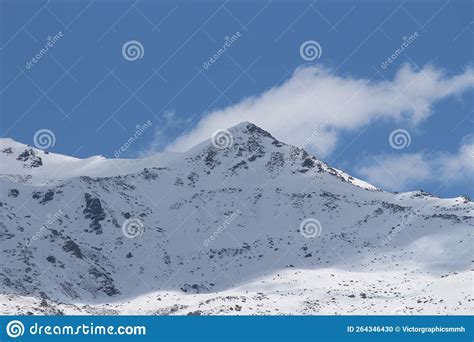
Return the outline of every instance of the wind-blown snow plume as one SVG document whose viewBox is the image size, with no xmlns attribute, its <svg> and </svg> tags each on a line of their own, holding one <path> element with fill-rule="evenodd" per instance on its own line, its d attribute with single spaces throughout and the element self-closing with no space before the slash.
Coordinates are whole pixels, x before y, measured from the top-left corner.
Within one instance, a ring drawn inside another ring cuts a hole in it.
<svg viewBox="0 0 474 342">
<path fill-rule="evenodd" d="M 458 75 L 448 76 L 436 67 L 428 66 L 416 71 L 406 64 L 398 71 L 392 81 L 373 81 L 368 79 L 334 75 L 326 67 L 314 66 L 298 68 L 289 80 L 281 85 L 270 89 L 258 96 L 246 98 L 236 105 L 212 111 L 203 117 L 195 127 L 168 146 L 169 150 L 184 151 L 196 144 L 211 137 L 214 132 L 237 124 L 243 121 L 251 121 L 260 126 L 265 127 L 279 139 L 300 147 L 318 130 L 318 139 L 312 139 L 308 149 L 321 157 L 328 155 L 336 147 L 339 134 L 345 130 L 359 129 L 377 120 L 387 119 L 394 120 L 406 119 L 414 126 L 431 115 L 432 106 L 439 100 L 456 94 L 460 94 L 474 85 L 474 71 L 470 68 Z"/>
</svg>

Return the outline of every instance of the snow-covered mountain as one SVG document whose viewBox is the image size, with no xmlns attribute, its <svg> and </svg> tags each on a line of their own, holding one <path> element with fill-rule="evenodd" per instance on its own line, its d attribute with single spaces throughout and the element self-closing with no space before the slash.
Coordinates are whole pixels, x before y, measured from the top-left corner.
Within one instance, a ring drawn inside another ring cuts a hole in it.
<svg viewBox="0 0 474 342">
<path fill-rule="evenodd" d="M 243 123 L 229 129 L 233 144 L 220 149 L 207 140 L 184 153 L 165 153 L 138 160 L 94 158 L 81 159 L 45 152 L 9 139 L 0 139 L 0 236 L 2 252 L 1 287 L 1 313 L 55 313 L 242 314 L 445 313 L 471 312 L 473 308 L 472 251 L 473 203 L 466 198 L 440 199 L 424 192 L 394 193 L 385 192 L 331 167 L 300 149 L 279 141 L 262 129 L 250 123 Z"/>
</svg>

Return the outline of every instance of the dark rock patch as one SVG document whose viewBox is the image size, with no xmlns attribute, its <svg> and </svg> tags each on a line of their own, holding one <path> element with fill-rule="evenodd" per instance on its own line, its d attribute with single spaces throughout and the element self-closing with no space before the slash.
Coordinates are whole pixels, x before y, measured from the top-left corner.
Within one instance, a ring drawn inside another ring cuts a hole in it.
<svg viewBox="0 0 474 342">
<path fill-rule="evenodd" d="M 90 223 L 89 227 L 98 234 L 102 234 L 102 231 L 100 221 L 103 221 L 105 219 L 106 215 L 102 207 L 100 199 L 92 197 L 93 196 L 86 192 L 85 197 L 86 203 L 86 207 L 83 212 L 85 214 L 85 218 L 91 219 L 91 223 Z"/>
<path fill-rule="evenodd" d="M 18 197 L 19 193 L 19 190 L 15 189 L 10 189 L 8 195 L 8 197 L 14 197 L 14 198 Z"/>
<path fill-rule="evenodd" d="M 83 255 L 82 252 L 79 247 L 75 242 L 71 240 L 67 240 L 64 245 L 63 248 L 63 249 L 65 252 L 72 253 L 76 258 L 83 259 Z"/>
</svg>

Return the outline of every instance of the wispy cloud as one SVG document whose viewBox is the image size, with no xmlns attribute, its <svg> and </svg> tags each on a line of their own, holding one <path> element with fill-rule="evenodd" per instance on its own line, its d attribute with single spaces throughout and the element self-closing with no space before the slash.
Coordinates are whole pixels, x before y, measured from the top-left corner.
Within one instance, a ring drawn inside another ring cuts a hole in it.
<svg viewBox="0 0 474 342">
<path fill-rule="evenodd" d="M 191 117 L 183 118 L 177 115 L 175 110 L 168 110 L 163 113 L 156 125 L 153 138 L 146 148 L 139 152 L 138 157 L 145 157 L 157 152 L 165 149 L 170 142 L 170 138 L 177 135 L 183 127 L 187 127 L 191 123 L 192 119 Z"/>
<path fill-rule="evenodd" d="M 410 66 L 406 65 L 398 71 L 393 80 L 375 81 L 368 79 L 334 75 L 326 68 L 319 66 L 303 67 L 296 70 L 290 79 L 281 85 L 270 89 L 259 96 L 246 98 L 236 105 L 212 111 L 207 115 L 189 132 L 166 147 L 170 150 L 184 151 L 198 143 L 210 138 L 215 131 L 235 125 L 243 121 L 250 121 L 270 131 L 279 139 L 299 146 L 303 145 L 320 157 L 326 156 L 334 150 L 341 132 L 360 129 L 377 120 L 406 120 L 409 124 L 416 125 L 430 115 L 436 102 L 452 95 L 460 94 L 474 85 L 474 71 L 470 68 L 458 75 L 448 76 L 434 66 L 427 66 L 419 70 L 413 70 Z M 319 134 L 308 143 L 308 137 L 314 137 L 315 130 Z"/>
<path fill-rule="evenodd" d="M 453 154 L 442 152 L 427 153 L 423 152 L 407 154 L 384 154 L 367 158 L 365 163 L 360 165 L 356 169 L 358 174 L 373 184 L 388 190 L 404 191 L 417 190 L 412 188 L 415 185 L 424 184 L 435 181 L 439 183 L 460 183 L 464 182 L 472 184 L 474 173 L 474 143 L 471 137 L 468 137 L 456 153 Z"/>
</svg>

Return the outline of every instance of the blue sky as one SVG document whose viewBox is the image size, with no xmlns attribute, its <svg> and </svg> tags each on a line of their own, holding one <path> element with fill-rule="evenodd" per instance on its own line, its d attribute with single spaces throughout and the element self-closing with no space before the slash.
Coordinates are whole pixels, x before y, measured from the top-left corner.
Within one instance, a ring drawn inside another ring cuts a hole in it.
<svg viewBox="0 0 474 342">
<path fill-rule="evenodd" d="M 38 129 L 49 129 L 55 136 L 54 152 L 82 157 L 100 154 L 110 158 L 136 132 L 136 127 L 150 120 L 152 124 L 121 156 L 131 158 L 166 149 L 183 149 L 211 135 L 214 129 L 239 121 L 252 120 L 281 140 L 304 147 L 331 165 L 387 189 L 401 191 L 422 189 L 444 197 L 465 194 L 473 195 L 472 161 L 473 5 L 468 1 L 408 1 L 404 2 L 352 1 L 320 2 L 292 1 L 219 2 L 83 1 L 22 1 L 2 0 L 1 5 L 0 136 L 31 144 Z M 143 46 L 143 55 L 133 62 L 123 57 L 122 46 L 133 39 Z M 301 44 L 315 40 L 321 48 L 319 58 L 307 62 L 300 54 Z M 403 148 L 393 148 L 388 139 L 395 129 L 410 140 Z M 35 63 L 31 61 L 48 42 L 48 37 L 55 41 Z M 229 46 L 207 67 L 203 66 L 230 40 Z M 400 54 L 396 52 L 404 42 L 406 46 Z"/>
</svg>

